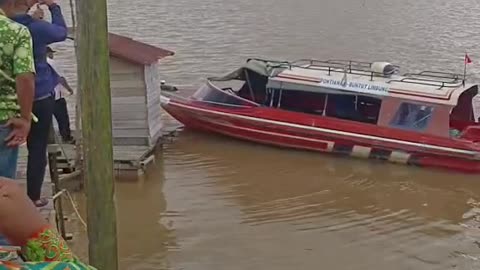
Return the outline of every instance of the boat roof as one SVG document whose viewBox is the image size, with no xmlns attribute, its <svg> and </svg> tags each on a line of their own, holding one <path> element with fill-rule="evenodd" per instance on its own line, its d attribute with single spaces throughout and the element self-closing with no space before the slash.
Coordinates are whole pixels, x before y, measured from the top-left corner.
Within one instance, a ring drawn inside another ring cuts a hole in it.
<svg viewBox="0 0 480 270">
<path fill-rule="evenodd" d="M 288 68 L 282 70 L 269 78 L 267 88 L 276 88 L 292 90 L 338 94 L 365 95 L 379 97 L 386 96 L 426 103 L 456 106 L 461 94 L 477 86 L 476 84 L 466 84 L 462 75 L 451 73 L 428 71 L 417 73 L 409 73 L 402 75 L 384 73 L 381 69 L 387 66 L 398 69 L 398 67 L 385 62 L 361 62 L 346 60 L 330 60 L 326 61 L 312 60 L 301 60 L 289 63 Z"/>
<path fill-rule="evenodd" d="M 250 71 L 255 73 L 266 77 L 270 77 L 275 76 L 282 71 L 290 67 L 290 63 L 285 61 L 268 60 L 258 59 L 248 59 L 244 65 L 238 69 L 230 73 L 220 77 L 211 77 L 207 80 L 214 81 L 220 81 L 239 80 L 246 81 L 245 75 L 245 71 Z"/>
</svg>

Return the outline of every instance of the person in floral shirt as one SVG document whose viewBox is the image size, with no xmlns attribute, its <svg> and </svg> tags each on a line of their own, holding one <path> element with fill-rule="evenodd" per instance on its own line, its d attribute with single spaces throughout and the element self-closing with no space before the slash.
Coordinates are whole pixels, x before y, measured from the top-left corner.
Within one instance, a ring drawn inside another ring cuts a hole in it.
<svg viewBox="0 0 480 270">
<path fill-rule="evenodd" d="M 28 29 L 26 27 L 14 22 L 7 17 L 12 15 L 14 8 L 14 0 L 0 0 L 0 176 L 15 178 L 18 153 L 18 146 L 24 143 L 30 131 L 32 115 L 32 106 L 34 94 L 35 71 L 32 47 L 32 39 Z"/>
<path fill-rule="evenodd" d="M 9 249 L 0 249 L 0 270 L 94 270 L 96 269 L 83 263 L 77 258 L 73 254 L 65 242 L 54 229 L 47 224 L 46 220 L 42 217 L 33 203 L 22 189 L 12 180 L 0 177 L 0 233 L 6 236 L 10 243 L 21 248 L 19 252 Z"/>
</svg>

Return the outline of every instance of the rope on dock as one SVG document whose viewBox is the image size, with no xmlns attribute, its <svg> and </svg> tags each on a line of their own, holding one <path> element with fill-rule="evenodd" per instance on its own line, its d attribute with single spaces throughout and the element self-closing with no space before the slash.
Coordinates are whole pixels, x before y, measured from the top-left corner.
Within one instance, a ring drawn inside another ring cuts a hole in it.
<svg viewBox="0 0 480 270">
<path fill-rule="evenodd" d="M 66 189 L 63 189 L 57 193 L 51 198 L 54 200 L 56 200 L 63 195 L 65 196 L 66 195 L 68 200 L 69 200 L 75 213 L 86 230 L 87 228 L 87 224 L 84 219 L 83 219 L 75 202 L 72 197 L 70 192 Z"/>
</svg>

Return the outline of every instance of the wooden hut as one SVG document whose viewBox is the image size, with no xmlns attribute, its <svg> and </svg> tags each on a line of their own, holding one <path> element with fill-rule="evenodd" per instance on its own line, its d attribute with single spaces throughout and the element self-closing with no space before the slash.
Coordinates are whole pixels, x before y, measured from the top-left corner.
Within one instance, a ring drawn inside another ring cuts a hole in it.
<svg viewBox="0 0 480 270">
<path fill-rule="evenodd" d="M 168 56 L 173 56 L 173 52 L 143 43 L 121 35 L 109 33 L 110 67 L 110 72 L 112 107 L 113 144 L 115 168 L 121 170 L 143 169 L 147 164 L 153 160 L 153 151 L 163 131 L 162 116 L 164 112 L 160 105 L 160 80 L 158 70 L 159 60 Z M 78 148 L 64 144 L 58 166 L 61 170 L 69 172 L 75 167 L 75 163 L 79 157 L 76 153 Z M 70 28 L 70 35 L 73 40 L 74 33 Z"/>
<path fill-rule="evenodd" d="M 155 146 L 162 133 L 162 109 L 160 105 L 160 81 L 158 71 L 158 64 L 160 59 L 174 54 L 173 52 L 159 48 L 122 36 L 115 34 L 109 34 L 110 61 L 110 74 L 112 98 L 113 140 L 113 145 L 146 146 Z"/>
</svg>

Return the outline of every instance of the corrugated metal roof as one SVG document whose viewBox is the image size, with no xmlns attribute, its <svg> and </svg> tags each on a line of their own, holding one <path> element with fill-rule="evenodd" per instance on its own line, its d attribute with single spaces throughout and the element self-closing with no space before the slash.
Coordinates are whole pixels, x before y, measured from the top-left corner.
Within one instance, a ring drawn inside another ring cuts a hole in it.
<svg viewBox="0 0 480 270">
<path fill-rule="evenodd" d="M 174 52 L 164 49 L 160 48 L 135 40 L 131 38 L 112 33 L 109 33 L 109 45 L 110 55 L 127 61 L 136 64 L 143 65 L 147 65 L 155 63 L 159 60 L 168 56 L 174 55 Z M 69 33 L 70 37 L 75 36 L 71 28 L 69 28 Z"/>
</svg>

